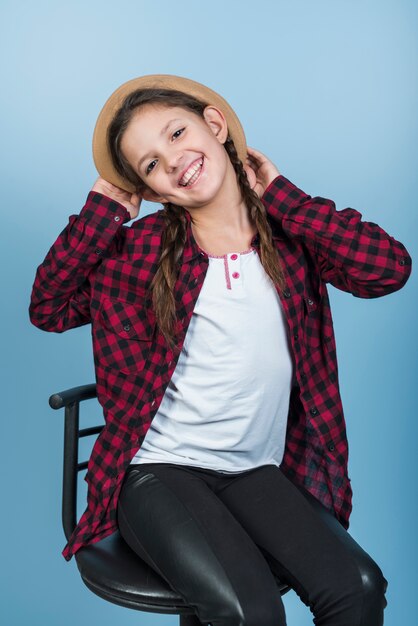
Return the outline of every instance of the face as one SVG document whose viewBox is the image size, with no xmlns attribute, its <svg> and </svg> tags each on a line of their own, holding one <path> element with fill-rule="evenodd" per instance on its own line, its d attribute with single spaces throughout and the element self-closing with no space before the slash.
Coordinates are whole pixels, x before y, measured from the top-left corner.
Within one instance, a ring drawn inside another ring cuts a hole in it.
<svg viewBox="0 0 418 626">
<path fill-rule="evenodd" d="M 236 180 L 234 170 L 223 144 L 227 137 L 227 125 L 224 116 L 220 110 L 210 105 L 205 108 L 204 118 L 182 107 L 169 107 L 148 104 L 140 108 L 130 122 L 121 140 L 121 150 L 131 166 L 148 187 L 147 191 L 143 193 L 145 199 L 162 203 L 171 202 L 177 205 L 190 208 L 205 206 L 219 199 L 224 183 L 232 177 Z"/>
</svg>

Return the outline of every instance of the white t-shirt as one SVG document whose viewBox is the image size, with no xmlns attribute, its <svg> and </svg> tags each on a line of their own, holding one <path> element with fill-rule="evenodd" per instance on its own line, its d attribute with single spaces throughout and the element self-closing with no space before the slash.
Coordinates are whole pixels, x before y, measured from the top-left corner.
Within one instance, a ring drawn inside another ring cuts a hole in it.
<svg viewBox="0 0 418 626">
<path fill-rule="evenodd" d="M 283 457 L 291 388 L 294 381 L 294 364 L 288 336 L 288 327 L 279 296 L 270 277 L 266 274 L 255 248 L 246 251 L 218 256 L 209 255 L 209 264 L 203 285 L 194 310 L 177 364 L 160 405 L 140 448 L 130 463 L 173 463 L 207 468 L 227 472 L 239 472 L 266 464 L 280 465 Z"/>
</svg>

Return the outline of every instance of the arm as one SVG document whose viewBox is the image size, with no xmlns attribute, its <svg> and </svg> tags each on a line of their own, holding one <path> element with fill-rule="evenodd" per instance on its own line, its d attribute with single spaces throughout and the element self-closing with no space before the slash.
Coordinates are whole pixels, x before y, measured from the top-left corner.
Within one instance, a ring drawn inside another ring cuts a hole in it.
<svg viewBox="0 0 418 626">
<path fill-rule="evenodd" d="M 92 190 L 88 194 L 86 202 L 79 215 L 70 215 L 68 224 L 60 234 L 48 252 L 43 262 L 37 268 L 29 305 L 30 322 L 42 330 L 60 333 L 72 328 L 90 323 L 90 288 L 89 275 L 99 264 L 104 255 L 111 252 L 122 235 L 123 224 L 132 219 L 128 210 L 120 203 L 102 194 Z"/>
<path fill-rule="evenodd" d="M 362 214 L 353 208 L 346 208 L 337 212 L 334 201 L 318 197 L 313 198 L 299 189 L 282 175 L 278 175 L 268 185 L 262 197 L 262 201 L 267 211 L 281 227 L 287 236 L 300 238 L 317 257 L 322 280 L 330 283 L 337 288 L 362 298 L 376 298 L 396 291 L 402 288 L 407 281 L 411 272 L 412 260 L 404 245 L 389 235 L 379 226 L 372 222 L 362 221 Z"/>
</svg>

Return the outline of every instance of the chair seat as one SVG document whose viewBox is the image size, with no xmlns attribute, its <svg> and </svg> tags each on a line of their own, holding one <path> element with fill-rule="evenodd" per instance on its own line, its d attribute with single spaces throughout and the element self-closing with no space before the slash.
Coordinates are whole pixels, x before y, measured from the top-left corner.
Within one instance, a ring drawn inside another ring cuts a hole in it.
<svg viewBox="0 0 418 626">
<path fill-rule="evenodd" d="M 194 614 L 193 608 L 186 604 L 181 596 L 169 586 L 167 582 L 135 553 L 126 543 L 117 530 L 116 532 L 96 543 L 87 546 L 79 550 L 75 556 L 82 579 L 88 588 L 99 596 L 106 600 L 122 606 L 143 611 L 172 614 Z M 278 585 L 278 589 L 282 596 L 290 587 L 275 577 Z"/>
</svg>

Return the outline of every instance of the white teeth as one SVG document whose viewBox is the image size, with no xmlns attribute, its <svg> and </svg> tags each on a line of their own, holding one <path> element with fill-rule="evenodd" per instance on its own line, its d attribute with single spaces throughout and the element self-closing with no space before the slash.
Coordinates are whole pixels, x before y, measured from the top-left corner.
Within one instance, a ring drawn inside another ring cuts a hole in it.
<svg viewBox="0 0 418 626">
<path fill-rule="evenodd" d="M 192 167 L 188 169 L 184 175 L 182 177 L 179 182 L 179 185 L 186 186 L 190 183 L 192 178 L 195 180 L 197 172 L 201 169 L 203 162 L 203 156 L 198 163 Z"/>
</svg>

